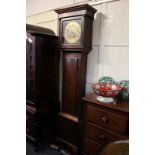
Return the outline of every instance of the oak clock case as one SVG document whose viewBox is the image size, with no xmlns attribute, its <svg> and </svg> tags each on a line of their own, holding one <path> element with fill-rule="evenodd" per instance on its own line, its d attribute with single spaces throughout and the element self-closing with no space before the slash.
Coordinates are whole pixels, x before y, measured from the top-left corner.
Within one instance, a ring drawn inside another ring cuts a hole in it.
<svg viewBox="0 0 155 155">
<path fill-rule="evenodd" d="M 34 146 L 36 147 L 40 139 L 45 139 L 49 136 L 47 131 L 51 132 L 55 130 L 56 118 L 58 112 L 59 106 L 59 68 L 59 56 L 58 39 L 51 30 L 40 27 L 27 24 L 26 27 L 27 38 L 26 41 L 26 136 L 28 141 L 33 142 Z"/>
<path fill-rule="evenodd" d="M 62 73 L 63 71 L 62 80 L 62 108 L 60 114 L 59 112 L 58 129 L 58 133 L 57 137 L 63 141 L 64 141 L 72 146 L 76 149 L 79 145 L 79 135 L 80 137 L 79 128 L 80 124 L 79 119 L 81 110 L 80 109 L 81 98 L 85 95 L 86 68 L 87 64 L 87 54 L 91 51 L 92 47 L 92 27 L 94 15 L 96 11 L 95 9 L 87 4 L 83 4 L 85 5 L 81 5 L 55 10 L 59 15 L 59 35 L 60 47 L 62 54 Z M 59 130 L 59 129 L 63 129 L 63 131 Z"/>
</svg>

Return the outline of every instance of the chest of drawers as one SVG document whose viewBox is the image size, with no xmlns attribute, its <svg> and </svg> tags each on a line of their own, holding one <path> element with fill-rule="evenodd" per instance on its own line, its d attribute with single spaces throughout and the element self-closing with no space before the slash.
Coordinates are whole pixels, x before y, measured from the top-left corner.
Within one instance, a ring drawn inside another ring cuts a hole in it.
<svg viewBox="0 0 155 155">
<path fill-rule="evenodd" d="M 96 100 L 96 96 L 97 95 L 93 94 L 82 98 L 83 114 L 83 116 L 81 120 L 82 124 L 82 131 L 83 135 L 82 136 L 82 141 L 81 154 L 90 155 L 98 155 L 99 153 L 103 147 L 111 142 L 118 140 L 123 140 L 128 139 L 129 116 L 128 104 L 128 100 L 114 99 L 116 100 L 112 103 L 100 103 Z"/>
</svg>

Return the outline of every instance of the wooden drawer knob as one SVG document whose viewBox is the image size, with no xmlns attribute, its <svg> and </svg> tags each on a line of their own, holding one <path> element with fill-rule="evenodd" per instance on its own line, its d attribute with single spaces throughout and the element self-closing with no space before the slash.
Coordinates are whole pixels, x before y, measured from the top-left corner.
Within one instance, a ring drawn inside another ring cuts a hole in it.
<svg viewBox="0 0 155 155">
<path fill-rule="evenodd" d="M 104 116 L 105 117 L 101 117 L 102 122 L 105 122 L 103 123 L 107 122 L 107 118 Z"/>
<path fill-rule="evenodd" d="M 25 130 L 28 132 L 31 130 L 28 128 Z"/>
<path fill-rule="evenodd" d="M 99 139 L 104 140 L 105 139 L 105 135 L 101 134 L 99 137 Z"/>
<path fill-rule="evenodd" d="M 29 118 L 26 114 L 26 120 L 30 119 Z"/>
</svg>

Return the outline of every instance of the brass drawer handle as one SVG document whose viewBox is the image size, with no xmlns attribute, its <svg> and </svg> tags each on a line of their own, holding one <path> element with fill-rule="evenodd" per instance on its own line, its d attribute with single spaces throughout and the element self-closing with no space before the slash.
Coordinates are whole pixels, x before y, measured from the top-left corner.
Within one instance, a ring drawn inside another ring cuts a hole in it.
<svg viewBox="0 0 155 155">
<path fill-rule="evenodd" d="M 103 139 L 105 139 L 105 135 L 101 134 L 99 137 L 99 139 L 105 140 Z"/>
<path fill-rule="evenodd" d="M 107 122 L 107 118 L 105 116 L 100 119 L 105 123 Z"/>
</svg>

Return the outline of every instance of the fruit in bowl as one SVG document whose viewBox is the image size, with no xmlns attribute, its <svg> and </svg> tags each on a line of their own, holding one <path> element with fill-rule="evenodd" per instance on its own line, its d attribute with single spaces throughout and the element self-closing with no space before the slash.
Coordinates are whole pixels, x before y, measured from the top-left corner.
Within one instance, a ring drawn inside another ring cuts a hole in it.
<svg viewBox="0 0 155 155">
<path fill-rule="evenodd" d="M 115 84 L 115 82 L 113 78 L 106 76 L 104 76 L 99 79 L 99 83 L 105 84 L 103 83 L 107 84 L 109 83 L 110 84 Z"/>
<path fill-rule="evenodd" d="M 128 99 L 129 97 L 129 80 L 122 80 L 119 84 L 122 88 L 122 90 L 120 92 L 122 98 L 124 99 Z"/>
<path fill-rule="evenodd" d="M 96 84 L 92 84 L 92 87 L 95 93 L 100 96 L 97 96 L 97 100 L 101 102 L 112 102 L 115 100 L 112 98 L 117 96 L 119 92 L 122 88 L 121 86 L 117 84 L 105 83 L 94 83 Z"/>
</svg>

